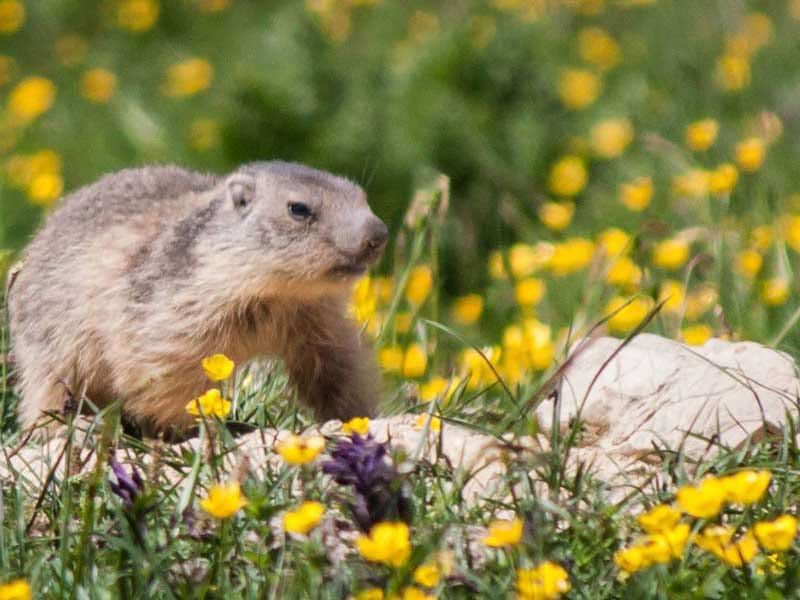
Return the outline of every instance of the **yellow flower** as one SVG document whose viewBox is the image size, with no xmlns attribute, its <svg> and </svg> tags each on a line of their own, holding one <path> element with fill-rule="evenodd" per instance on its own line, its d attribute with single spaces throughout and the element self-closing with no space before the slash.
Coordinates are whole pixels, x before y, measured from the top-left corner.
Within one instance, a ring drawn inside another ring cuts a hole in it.
<svg viewBox="0 0 800 600">
<path fill-rule="evenodd" d="M 239 481 L 232 481 L 227 484 L 215 484 L 209 491 L 207 498 L 201 501 L 200 505 L 202 509 L 216 519 L 225 519 L 235 514 L 243 507 L 247 504 L 247 500 L 241 493 Z"/>
<path fill-rule="evenodd" d="M 736 267 L 739 273 L 750 279 L 754 278 L 760 271 L 763 263 L 763 259 L 760 253 L 753 249 L 747 249 L 738 253 L 736 257 Z"/>
<path fill-rule="evenodd" d="M 215 416 L 221 419 L 226 418 L 229 413 L 231 408 L 231 402 L 223 398 L 219 389 L 214 388 L 209 390 L 204 394 L 188 403 L 185 408 L 186 412 L 192 416 L 200 418 L 201 414 L 206 417 Z"/>
<path fill-rule="evenodd" d="M 643 546 L 637 544 L 626 548 L 621 549 L 614 554 L 614 563 L 621 569 L 627 573 L 633 573 L 651 566 L 645 554 Z"/>
<path fill-rule="evenodd" d="M 216 120 L 208 118 L 195 119 L 190 125 L 188 133 L 188 141 L 190 146 L 195 150 L 202 151 L 212 148 L 218 145 L 220 136 L 219 125 Z"/>
<path fill-rule="evenodd" d="M 385 596 L 383 590 L 379 588 L 371 588 L 361 592 L 354 597 L 353 596 L 353 600 L 384 600 Z"/>
<path fill-rule="evenodd" d="M 457 386 L 455 382 L 444 378 L 440 376 L 434 376 L 428 382 L 420 384 L 419 389 L 419 399 L 425 402 L 429 402 L 439 398 L 446 404 L 450 399 L 455 391 Z"/>
<path fill-rule="evenodd" d="M 482 313 L 484 302 L 482 297 L 477 294 L 469 294 L 456 299 L 453 306 L 453 313 L 456 320 L 463 325 L 471 325 L 478 321 Z"/>
<path fill-rule="evenodd" d="M 652 534 L 644 537 L 642 541 L 638 544 L 643 554 L 644 563 L 647 565 L 654 564 L 665 564 L 676 558 L 680 558 L 688 541 L 691 529 L 688 524 L 684 523 L 657 534 Z"/>
<path fill-rule="evenodd" d="M 27 581 L 22 579 L 16 579 L 0 585 L 0 600 L 31 600 L 33 596 L 31 588 Z"/>
<path fill-rule="evenodd" d="M 701 169 L 693 169 L 683 174 L 673 177 L 673 190 L 677 195 L 695 198 L 700 198 L 706 196 L 709 190 L 710 174 L 708 171 Z"/>
<path fill-rule="evenodd" d="M 358 434 L 363 436 L 368 434 L 369 430 L 370 419 L 367 417 L 355 417 L 342 424 L 342 431 L 347 434 Z"/>
<path fill-rule="evenodd" d="M 559 565 L 548 560 L 531 569 L 518 569 L 516 585 L 519 598 L 523 600 L 554 600 L 571 589 L 568 573 Z"/>
<path fill-rule="evenodd" d="M 123 0 L 118 6 L 116 18 L 118 26 L 133 32 L 143 32 L 153 27 L 159 15 L 159 4 L 154 0 Z"/>
<path fill-rule="evenodd" d="M 209 379 L 214 382 L 218 382 L 228 379 L 231 375 L 235 367 L 235 363 L 223 354 L 216 354 L 202 359 L 202 367 Z"/>
<path fill-rule="evenodd" d="M 772 306 L 778 306 L 784 304 L 788 299 L 790 288 L 789 282 L 784 277 L 775 277 L 764 281 L 761 293 L 761 297 L 765 304 Z"/>
<path fill-rule="evenodd" d="M 606 274 L 606 280 L 609 284 L 630 290 L 635 288 L 639 285 L 642 274 L 641 269 L 628 256 L 622 256 L 613 263 Z"/>
<path fill-rule="evenodd" d="M 283 518 L 283 524 L 286 532 L 305 535 L 319 524 L 325 511 L 324 505 L 315 501 L 306 501 L 294 510 L 288 511 Z"/>
<path fill-rule="evenodd" d="M 540 279 L 531 277 L 522 280 L 515 285 L 515 297 L 517 302 L 524 307 L 529 307 L 538 303 L 544 296 L 546 292 L 545 282 Z"/>
<path fill-rule="evenodd" d="M 575 204 L 572 202 L 546 202 L 539 207 L 537 213 L 542 223 L 551 230 L 560 231 L 568 227 L 571 222 L 575 212 Z"/>
<path fill-rule="evenodd" d="M 653 194 L 653 183 L 651 177 L 640 177 L 631 182 L 622 184 L 620 188 L 620 200 L 630 211 L 640 212 L 646 209 L 650 204 Z"/>
<path fill-rule="evenodd" d="M 747 530 L 738 540 L 724 545 L 716 551 L 711 551 L 725 563 L 731 566 L 740 567 L 750 562 L 758 552 L 758 546 L 752 531 Z"/>
<path fill-rule="evenodd" d="M 630 245 L 630 236 L 624 231 L 618 228 L 609 228 L 600 233 L 597 239 L 598 244 L 607 257 L 615 257 L 619 256 L 628 250 Z"/>
<path fill-rule="evenodd" d="M 689 345 L 702 345 L 713 336 L 713 330 L 709 325 L 703 324 L 696 324 L 683 328 L 681 331 L 681 336 L 684 342 Z"/>
<path fill-rule="evenodd" d="M 547 242 L 542 242 L 532 245 L 519 243 L 512 246 L 509 252 L 509 262 L 511 271 L 513 276 L 518 279 L 524 278 L 532 274 L 546 266 L 552 257 L 554 252 L 554 246 Z"/>
<path fill-rule="evenodd" d="M 717 64 L 717 80 L 721 88 L 726 91 L 738 91 L 746 87 L 750 83 L 751 71 L 750 64 L 747 58 L 730 54 L 726 54 L 721 57 Z"/>
<path fill-rule="evenodd" d="M 575 156 L 565 156 L 556 163 L 550 171 L 550 190 L 555 194 L 559 196 L 574 196 L 580 192 L 585 187 L 589 176 L 582 158 Z"/>
<path fill-rule="evenodd" d="M 768 249 L 772 243 L 774 235 L 773 234 L 773 228 L 769 225 L 761 225 L 756 227 L 751 231 L 750 236 L 752 242 L 755 248 L 759 250 L 764 251 Z"/>
<path fill-rule="evenodd" d="M 52 172 L 44 172 L 34 176 L 27 189 L 27 194 L 32 203 L 41 206 L 49 206 L 55 200 L 59 198 L 63 190 L 63 179 L 60 174 Z"/>
<path fill-rule="evenodd" d="M 763 163 L 766 153 L 766 144 L 761 138 L 755 137 L 750 137 L 738 143 L 735 148 L 736 161 L 741 169 L 748 172 L 753 172 L 758 170 Z"/>
<path fill-rule="evenodd" d="M 730 543 L 734 534 L 733 528 L 729 526 L 715 525 L 711 525 L 704 528 L 694 539 L 694 543 L 700 548 L 718 555 L 722 551 L 723 547 Z"/>
<path fill-rule="evenodd" d="M 717 515 L 721 511 L 723 503 L 725 499 L 725 490 L 723 485 L 717 478 L 710 478 L 703 480 L 698 486 L 686 486 L 682 487 L 677 490 L 676 501 L 683 512 L 697 518 L 711 518 Z"/>
<path fill-rule="evenodd" d="M 375 315 L 377 304 L 377 300 L 372 279 L 368 276 L 364 276 L 356 282 L 351 298 L 350 311 L 352 315 L 358 323 L 364 324 L 370 321 Z"/>
<path fill-rule="evenodd" d="M 523 532 L 523 522 L 519 519 L 501 520 L 493 521 L 489 526 L 488 531 L 488 535 L 484 537 L 483 542 L 486 546 L 497 548 L 507 546 L 515 546 L 521 541 Z"/>
<path fill-rule="evenodd" d="M 767 470 L 756 471 L 750 470 L 744 470 L 733 475 L 720 478 L 720 482 L 724 485 L 725 498 L 728 502 L 745 505 L 750 505 L 759 501 L 763 496 L 769 486 L 771 479 L 771 473 Z"/>
<path fill-rule="evenodd" d="M 15 32 L 20 29 L 24 21 L 25 15 L 25 8 L 23 4 L 16 0 L 2 0 L 0 3 L 0 34 L 9 34 Z"/>
<path fill-rule="evenodd" d="M 56 93 L 56 87 L 50 80 L 37 76 L 32 76 L 24 79 L 13 88 L 8 99 L 8 109 L 10 113 L 25 122 L 33 120 L 51 107 L 55 99 Z"/>
<path fill-rule="evenodd" d="M 276 446 L 276 450 L 282 457 L 285 462 L 291 465 L 298 465 L 305 464 L 312 461 L 324 450 L 325 444 L 325 440 L 321 435 L 315 434 L 305 437 L 292 434 Z"/>
<path fill-rule="evenodd" d="M 718 195 L 723 195 L 730 194 L 737 183 L 739 174 L 735 166 L 729 163 L 723 163 L 708 174 L 708 190 L 711 194 Z"/>
<path fill-rule="evenodd" d="M 414 423 L 414 429 L 419 431 L 423 430 L 427 427 L 433 432 L 438 433 L 441 429 L 441 419 L 434 415 L 429 416 L 427 412 L 416 416 Z"/>
<path fill-rule="evenodd" d="M 719 130 L 719 123 L 714 119 L 703 119 L 692 123 L 687 126 L 685 134 L 685 141 L 687 146 L 691 149 L 697 151 L 704 151 L 710 148 L 715 142 L 717 138 Z"/>
<path fill-rule="evenodd" d="M 115 91 L 117 80 L 116 76 L 108 70 L 100 68 L 96 68 L 86 71 L 81 78 L 81 92 L 84 98 L 96 103 L 104 103 L 109 101 L 113 95 Z"/>
<path fill-rule="evenodd" d="M 642 322 L 647 316 L 652 308 L 653 304 L 652 299 L 640 297 L 635 298 L 625 305 L 626 299 L 616 296 L 609 303 L 606 308 L 606 313 L 609 314 L 616 312 L 607 321 L 609 330 L 615 333 L 622 334 L 626 334 L 630 332 Z"/>
<path fill-rule="evenodd" d="M 436 561 L 431 561 L 416 568 L 413 574 L 413 579 L 415 583 L 424 587 L 431 588 L 435 587 L 438 583 L 441 577 L 441 569 Z"/>
<path fill-rule="evenodd" d="M 578 54 L 584 60 L 592 64 L 602 70 L 607 70 L 613 68 L 619 62 L 621 53 L 619 46 L 615 40 L 603 29 L 596 27 L 586 27 L 579 31 L 577 35 Z"/>
<path fill-rule="evenodd" d="M 381 522 L 372 527 L 368 536 L 360 535 L 355 542 L 359 552 L 365 559 L 371 562 L 378 562 L 394 567 L 401 567 L 406 563 L 411 553 L 411 546 L 408 526 L 402 522 Z"/>
<path fill-rule="evenodd" d="M 660 242 L 653 248 L 653 264 L 658 267 L 668 270 L 675 270 L 684 265 L 689 256 L 689 245 L 685 241 L 678 239 L 668 239 Z"/>
<path fill-rule="evenodd" d="M 167 70 L 163 92 L 168 96 L 180 98 L 194 95 L 207 89 L 211 84 L 214 72 L 212 65 L 207 60 L 200 58 L 192 58 L 171 66 Z"/>
<path fill-rule="evenodd" d="M 781 217 L 779 223 L 785 240 L 790 247 L 800 253 L 800 215 L 788 214 Z M 800 200 L 800 195 L 797 195 L 797 199 Z"/>
<path fill-rule="evenodd" d="M 666 280 L 662 282 L 659 292 L 658 299 L 659 302 L 664 302 L 662 310 L 666 313 L 677 314 L 680 310 L 685 297 L 683 286 L 680 282 L 673 280 Z"/>
<path fill-rule="evenodd" d="M 708 285 L 703 285 L 688 295 L 686 300 L 685 315 L 688 320 L 696 320 L 704 314 L 716 304 L 718 297 L 718 292 L 712 287 Z"/>
<path fill-rule="evenodd" d="M 404 356 L 401 375 L 406 378 L 416 378 L 421 377 L 425 373 L 427 365 L 427 358 L 424 347 L 421 344 L 415 343 L 408 346 Z"/>
<path fill-rule="evenodd" d="M 681 513 L 670 505 L 661 504 L 655 507 L 637 517 L 637 521 L 644 530 L 651 534 L 656 534 L 673 529 L 678 523 L 681 517 Z"/>
<path fill-rule="evenodd" d="M 564 242 L 555 246 L 555 251 L 549 263 L 549 267 L 552 272 L 557 275 L 565 275 L 579 271 L 588 265 L 594 255 L 595 248 L 593 243 L 589 240 L 582 238 L 571 238 Z"/>
<path fill-rule="evenodd" d="M 765 550 L 772 551 L 784 551 L 790 549 L 797 534 L 798 526 L 798 522 L 796 516 L 788 515 L 783 515 L 772 521 L 761 521 L 756 523 L 753 529 L 755 536 L 759 543 Z"/>
<path fill-rule="evenodd" d="M 395 599 L 398 600 L 436 600 L 435 597 L 425 593 L 417 588 L 412 586 L 404 587 L 401 598 Z M 394 600 L 394 598 L 390 600 Z"/>
<path fill-rule="evenodd" d="M 409 303 L 416 306 L 421 305 L 426 299 L 431 291 L 433 283 L 433 274 L 429 265 L 420 265 L 413 268 L 410 273 L 408 278 L 405 292 L 405 296 Z"/>
<path fill-rule="evenodd" d="M 398 373 L 402 370 L 404 362 L 404 351 L 398 346 L 390 346 L 380 350 L 379 355 L 379 363 L 382 369 L 391 373 Z"/>
<path fill-rule="evenodd" d="M 627 119 L 621 118 L 615 118 L 602 121 L 594 126 L 590 132 L 590 143 L 593 151 L 597 156 L 608 159 L 618 157 L 622 154 L 633 139 L 634 133 L 632 125 Z"/>
<path fill-rule="evenodd" d="M 592 104 L 597 98 L 602 88 L 602 83 L 599 77 L 589 71 L 581 69 L 567 69 L 562 71 L 559 76 L 558 89 L 562 103 L 568 108 L 575 110 L 580 110 L 585 108 Z"/>
</svg>

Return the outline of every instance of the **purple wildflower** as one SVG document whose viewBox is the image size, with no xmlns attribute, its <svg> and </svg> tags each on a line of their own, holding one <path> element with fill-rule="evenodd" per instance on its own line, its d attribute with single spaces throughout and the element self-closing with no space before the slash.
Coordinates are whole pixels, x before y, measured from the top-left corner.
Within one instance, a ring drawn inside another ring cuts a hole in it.
<svg viewBox="0 0 800 600">
<path fill-rule="evenodd" d="M 124 508 L 128 511 L 132 510 L 135 502 L 141 495 L 144 489 L 144 482 L 134 466 L 130 475 L 125 470 L 121 464 L 113 458 L 109 462 L 116 479 L 116 484 L 113 480 L 109 482 L 112 490 L 122 501 Z"/>
<path fill-rule="evenodd" d="M 348 439 L 341 440 L 331 454 L 332 459 L 322 464 L 323 472 L 332 476 L 339 485 L 351 486 L 355 497 L 348 505 L 354 520 L 362 530 L 367 531 L 376 523 L 381 521 L 402 519 L 410 522 L 410 504 L 397 475 L 396 469 L 388 455 L 387 446 L 374 440 L 371 436 L 363 437 L 355 434 Z"/>
</svg>

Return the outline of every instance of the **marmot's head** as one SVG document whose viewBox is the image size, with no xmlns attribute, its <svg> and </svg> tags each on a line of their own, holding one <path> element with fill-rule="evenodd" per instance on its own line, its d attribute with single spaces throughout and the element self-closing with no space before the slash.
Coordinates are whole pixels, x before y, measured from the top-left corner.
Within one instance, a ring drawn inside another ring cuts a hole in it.
<svg viewBox="0 0 800 600">
<path fill-rule="evenodd" d="M 348 286 L 382 255 L 388 236 L 387 226 L 369 209 L 364 191 L 357 185 L 343 178 L 298 164 L 279 162 L 259 162 L 243 166 L 221 181 L 224 194 L 216 194 L 216 198 L 224 197 L 226 220 L 234 229 L 231 250 L 241 253 L 236 263 L 246 261 L 249 279 L 260 276 L 272 287 L 276 285 L 299 286 L 308 291 L 334 289 Z M 230 276 L 236 277 L 235 269 Z"/>
</svg>

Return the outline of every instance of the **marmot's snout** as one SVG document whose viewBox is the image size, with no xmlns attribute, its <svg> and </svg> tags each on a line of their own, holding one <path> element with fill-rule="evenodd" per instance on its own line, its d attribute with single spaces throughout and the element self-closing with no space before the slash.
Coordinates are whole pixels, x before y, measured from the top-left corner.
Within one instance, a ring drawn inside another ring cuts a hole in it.
<svg viewBox="0 0 800 600">
<path fill-rule="evenodd" d="M 377 260 L 381 255 L 386 245 L 388 237 L 388 228 L 381 220 L 372 214 L 366 221 L 363 227 L 363 240 L 361 246 L 361 254 L 363 258 L 363 262 L 371 263 Z"/>
</svg>

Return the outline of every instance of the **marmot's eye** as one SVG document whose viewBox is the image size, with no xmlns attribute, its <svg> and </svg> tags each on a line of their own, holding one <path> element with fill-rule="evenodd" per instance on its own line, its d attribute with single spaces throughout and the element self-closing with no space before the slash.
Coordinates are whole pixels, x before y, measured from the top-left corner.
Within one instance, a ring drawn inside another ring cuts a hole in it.
<svg viewBox="0 0 800 600">
<path fill-rule="evenodd" d="M 292 217 L 298 220 L 304 220 L 312 216 L 312 212 L 308 205 L 298 202 L 292 202 L 288 204 L 289 213 Z"/>
</svg>

